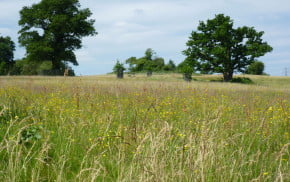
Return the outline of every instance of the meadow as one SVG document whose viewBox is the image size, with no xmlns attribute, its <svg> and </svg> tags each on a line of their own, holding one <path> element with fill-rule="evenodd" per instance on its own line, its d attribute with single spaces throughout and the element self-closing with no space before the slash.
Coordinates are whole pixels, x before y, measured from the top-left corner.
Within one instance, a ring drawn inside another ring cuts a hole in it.
<svg viewBox="0 0 290 182">
<path fill-rule="evenodd" d="M 0 181 L 6 182 L 19 181 L 81 181 L 121 181 L 125 182 L 134 181 L 150 182 L 185 181 L 220 181 L 224 182 L 241 181 L 290 181 L 289 163 L 290 99 L 290 77 L 248 76 L 253 82 L 252 84 L 226 83 L 209 81 L 218 76 L 195 76 L 192 82 L 184 82 L 180 75 L 165 75 L 154 75 L 150 78 L 140 75 L 119 80 L 113 75 L 73 77 L 0 77 Z"/>
</svg>

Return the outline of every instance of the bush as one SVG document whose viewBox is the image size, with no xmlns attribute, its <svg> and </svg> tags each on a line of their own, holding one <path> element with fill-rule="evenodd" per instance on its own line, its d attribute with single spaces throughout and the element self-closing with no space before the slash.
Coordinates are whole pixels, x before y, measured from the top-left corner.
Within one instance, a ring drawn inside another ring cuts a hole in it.
<svg viewBox="0 0 290 182">
<path fill-rule="evenodd" d="M 48 76 L 64 75 L 65 68 L 68 67 L 68 76 L 75 76 L 74 70 L 70 67 L 66 66 L 65 63 L 62 64 L 61 69 L 52 69 L 52 62 L 50 61 L 37 62 L 35 61 L 29 61 L 25 59 L 21 59 L 23 60 L 16 60 L 15 63 L 10 70 L 10 74 L 13 75 L 50 75 Z"/>
<path fill-rule="evenodd" d="M 30 126 L 21 131 L 20 139 L 19 142 L 20 144 L 23 143 L 27 145 L 27 144 L 31 144 L 33 142 L 41 139 L 42 138 L 41 133 L 42 127 L 40 126 L 32 125 L 34 126 Z"/>
<path fill-rule="evenodd" d="M 248 66 L 248 68 L 246 70 L 246 74 L 258 75 L 262 75 L 264 71 L 264 67 L 265 67 L 263 62 L 257 61 L 254 62 Z"/>
<path fill-rule="evenodd" d="M 233 78 L 231 82 L 236 83 L 251 84 L 255 83 L 249 78 L 243 77 L 236 77 L 238 78 Z"/>
</svg>

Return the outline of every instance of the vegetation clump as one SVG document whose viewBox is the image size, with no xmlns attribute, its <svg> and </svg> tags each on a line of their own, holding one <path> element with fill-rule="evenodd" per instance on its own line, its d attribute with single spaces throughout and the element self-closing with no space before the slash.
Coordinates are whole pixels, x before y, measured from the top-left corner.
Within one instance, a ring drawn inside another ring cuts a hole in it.
<svg viewBox="0 0 290 182">
<path fill-rule="evenodd" d="M 128 70 L 132 73 L 145 72 L 147 73 L 147 76 L 152 76 L 152 72 L 163 72 L 161 71 L 173 72 L 176 70 L 176 66 L 174 62 L 171 59 L 166 65 L 164 59 L 161 57 L 156 56 L 156 53 L 150 48 L 148 48 L 145 52 L 144 57 L 139 58 L 133 57 L 131 57 L 126 60 L 126 64 L 130 65 L 129 66 Z"/>
<path fill-rule="evenodd" d="M 254 62 L 250 64 L 247 68 L 245 72 L 247 74 L 257 75 L 261 75 L 265 74 L 264 71 L 264 67 L 265 69 L 264 63 L 259 61 L 254 61 Z"/>
</svg>

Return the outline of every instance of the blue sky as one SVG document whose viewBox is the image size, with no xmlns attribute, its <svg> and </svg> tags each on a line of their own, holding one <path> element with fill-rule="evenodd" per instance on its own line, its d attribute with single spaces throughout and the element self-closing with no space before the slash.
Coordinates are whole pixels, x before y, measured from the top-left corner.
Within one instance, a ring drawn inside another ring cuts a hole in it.
<svg viewBox="0 0 290 182">
<path fill-rule="evenodd" d="M 234 21 L 235 27 L 242 26 L 254 26 L 256 30 L 265 32 L 263 39 L 269 43 L 275 50 L 258 59 L 264 62 L 266 67 L 265 72 L 277 76 L 281 76 L 285 74 L 285 67 L 289 70 L 288 75 L 290 75 L 290 0 L 242 0 L 192 0 L 79 0 L 83 8 L 90 8 L 93 14 L 91 18 L 96 20 L 95 27 L 99 34 L 94 37 L 87 37 L 83 39 L 83 48 L 75 52 L 80 66 L 74 68 L 77 75 L 93 75 L 102 74 L 110 72 L 117 59 L 123 61 L 132 56 L 141 57 L 147 48 L 151 48 L 156 52 L 158 56 L 163 57 L 167 61 L 171 58 L 175 63 L 179 63 L 185 59 L 181 52 L 186 48 L 185 44 L 191 32 L 196 29 L 200 20 L 204 21 L 213 18 L 216 14 L 223 13 L 231 17 Z M 23 6 L 29 6 L 41 0 L 0 0 L 0 32 L 1 36 L 10 36 L 17 43 L 19 12 Z M 22 58 L 25 54 L 25 49 L 17 46 L 15 53 L 15 59 Z"/>
</svg>

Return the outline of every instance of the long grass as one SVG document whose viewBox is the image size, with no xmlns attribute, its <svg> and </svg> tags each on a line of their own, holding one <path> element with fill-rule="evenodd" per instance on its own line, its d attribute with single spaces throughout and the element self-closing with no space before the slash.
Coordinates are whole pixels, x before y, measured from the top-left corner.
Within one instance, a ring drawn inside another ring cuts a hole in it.
<svg viewBox="0 0 290 182">
<path fill-rule="evenodd" d="M 134 78 L 127 77 L 123 80 L 118 80 L 111 76 L 65 78 L 57 77 L 0 77 L 0 181 L 113 181 L 229 181 L 290 181 L 289 168 L 290 78 L 260 77 L 251 77 L 255 84 L 247 85 L 241 84 L 208 82 L 208 77 L 199 77 L 200 81 L 188 83 L 182 81 L 178 75 L 171 75 L 167 82 L 168 75 L 155 76 L 147 78 L 138 75 Z M 284 84 L 278 85 L 279 81 Z"/>
</svg>

